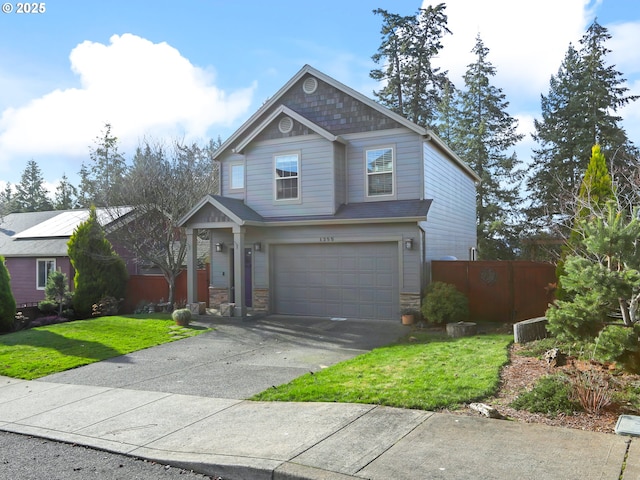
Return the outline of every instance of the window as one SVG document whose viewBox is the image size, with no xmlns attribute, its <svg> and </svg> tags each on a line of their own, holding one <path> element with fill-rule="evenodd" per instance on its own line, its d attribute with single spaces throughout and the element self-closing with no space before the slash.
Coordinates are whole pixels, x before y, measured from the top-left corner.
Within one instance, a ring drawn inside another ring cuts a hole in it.
<svg viewBox="0 0 640 480">
<path fill-rule="evenodd" d="M 244 189 L 244 164 L 232 164 L 230 167 L 230 189 Z"/>
<path fill-rule="evenodd" d="M 56 263 L 55 259 L 37 259 L 37 283 L 36 288 L 39 290 L 44 290 L 48 279 L 51 272 L 55 271 L 56 267 Z"/>
<path fill-rule="evenodd" d="M 379 148 L 381 149 L 367 150 L 366 153 L 367 184 L 367 196 L 394 195 L 393 180 L 393 173 L 394 167 L 393 148 Z"/>
<path fill-rule="evenodd" d="M 299 199 L 299 155 L 295 153 L 293 154 L 280 155 L 275 157 L 275 192 L 276 200 Z"/>
</svg>

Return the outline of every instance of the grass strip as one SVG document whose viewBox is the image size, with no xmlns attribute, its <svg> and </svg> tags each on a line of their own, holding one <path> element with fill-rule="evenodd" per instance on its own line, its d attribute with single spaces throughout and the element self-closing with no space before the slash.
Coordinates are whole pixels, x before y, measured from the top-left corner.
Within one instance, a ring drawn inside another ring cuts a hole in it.
<svg viewBox="0 0 640 480">
<path fill-rule="evenodd" d="M 287 384 L 271 388 L 251 398 L 263 401 L 335 402 L 377 404 L 395 407 L 428 410 L 453 407 L 459 404 L 479 400 L 495 393 L 498 389 L 500 368 L 508 362 L 508 345 L 514 340 L 512 335 L 493 334 L 453 339 L 447 337 L 424 334 L 414 334 L 397 344 L 380 348 L 317 372 L 306 374 Z"/>
<path fill-rule="evenodd" d="M 82 320 L 34 328 L 0 336 L 0 375 L 29 380 L 162 344 L 200 334 L 211 329 L 195 326 L 177 327 L 169 314 L 152 314 L 149 315 L 113 316 Z"/>
</svg>

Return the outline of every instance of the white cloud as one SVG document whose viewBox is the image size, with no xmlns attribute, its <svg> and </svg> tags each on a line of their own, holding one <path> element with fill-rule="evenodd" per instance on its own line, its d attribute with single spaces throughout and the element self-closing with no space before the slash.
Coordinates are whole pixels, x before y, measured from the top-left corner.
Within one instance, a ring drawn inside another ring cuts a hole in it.
<svg viewBox="0 0 640 480">
<path fill-rule="evenodd" d="M 462 78 L 469 64 L 475 61 L 471 51 L 475 44 L 475 39 L 478 33 L 489 52 L 488 59 L 496 69 L 495 86 L 504 90 L 508 98 L 520 95 L 536 95 L 547 90 L 550 76 L 556 73 L 571 41 L 576 45 L 590 19 L 589 0 L 538 0 L 534 1 L 492 0 L 477 1 L 461 0 L 447 0 L 445 13 L 448 17 L 448 27 L 453 33 L 444 37 L 439 64 L 449 72 L 449 76 L 459 88 L 463 87 Z M 424 6 L 432 2 L 425 0 Z"/>
<path fill-rule="evenodd" d="M 6 109 L 0 118 L 0 161 L 20 155 L 36 158 L 40 155 L 85 156 L 106 122 L 113 124 L 113 131 L 125 148 L 132 149 L 143 135 L 179 137 L 189 140 L 198 140 L 206 137 L 208 129 L 213 126 L 229 126 L 248 110 L 256 84 L 228 93 L 216 87 L 211 72 L 193 65 L 174 48 L 164 42 L 155 44 L 133 34 L 113 35 L 108 45 L 86 41 L 75 47 L 70 54 L 71 70 L 80 77 L 80 87 L 55 90 L 20 107 Z"/>
</svg>

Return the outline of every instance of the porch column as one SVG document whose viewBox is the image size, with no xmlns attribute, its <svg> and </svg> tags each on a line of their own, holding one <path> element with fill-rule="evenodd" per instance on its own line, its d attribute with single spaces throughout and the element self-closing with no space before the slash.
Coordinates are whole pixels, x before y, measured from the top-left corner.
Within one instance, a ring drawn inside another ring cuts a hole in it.
<svg viewBox="0 0 640 480">
<path fill-rule="evenodd" d="M 187 263 L 187 303 L 197 303 L 197 229 L 187 228 L 186 232 L 187 238 L 187 251 L 186 255 Z"/>
<path fill-rule="evenodd" d="M 245 257 L 244 253 L 245 245 L 244 241 L 245 229 L 244 227 L 237 225 L 233 225 L 234 245 L 234 282 L 235 302 L 234 317 L 243 317 L 246 315 L 245 294 Z"/>
</svg>

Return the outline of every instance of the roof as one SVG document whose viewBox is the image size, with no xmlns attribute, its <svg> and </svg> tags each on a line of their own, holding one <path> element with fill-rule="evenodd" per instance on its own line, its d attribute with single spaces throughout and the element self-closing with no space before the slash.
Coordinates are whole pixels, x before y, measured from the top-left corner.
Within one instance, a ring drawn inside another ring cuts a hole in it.
<svg viewBox="0 0 640 480">
<path fill-rule="evenodd" d="M 344 204 L 340 206 L 334 215 L 319 215 L 272 217 L 263 217 L 248 206 L 241 200 L 215 195 L 207 195 L 186 215 L 180 220 L 179 225 L 185 225 L 203 208 L 207 205 L 213 206 L 233 222 L 239 225 L 272 226 L 297 222 L 310 223 L 356 223 L 360 221 L 369 223 L 397 221 L 421 221 L 426 219 L 432 200 L 401 200 Z M 226 222 L 211 221 L 207 223 L 207 228 L 213 228 L 217 222 L 223 227 L 229 226 Z"/>
<path fill-rule="evenodd" d="M 40 212 L 14 213 L 4 216 L 0 222 L 0 255 L 7 257 L 34 257 L 49 256 L 56 257 L 67 256 L 67 243 L 77 226 L 89 218 L 89 209 L 80 209 L 76 210 L 60 210 Z M 98 221 L 103 227 L 112 222 L 112 215 L 105 209 L 96 209 Z M 130 206 L 118 210 L 118 215 L 123 215 L 131 211 Z"/>
<path fill-rule="evenodd" d="M 267 101 L 216 150 L 213 155 L 215 160 L 234 145 L 237 145 L 232 151 L 239 152 L 281 113 L 285 113 L 330 141 L 344 141 L 340 136 L 336 136 L 283 105 L 280 104 L 284 95 L 301 79 L 306 75 L 311 75 L 361 102 L 367 106 L 393 120 L 404 127 L 424 137 L 425 141 L 431 142 L 444 151 L 447 156 L 477 182 L 481 181 L 480 177 L 432 131 L 424 128 L 410 121 L 404 117 L 388 109 L 377 102 L 306 64 L 302 69 L 295 74 L 276 94 Z M 266 119 L 256 125 L 262 116 L 275 107 L 275 110 Z"/>
</svg>

